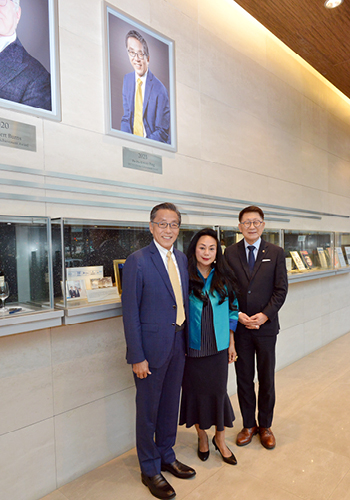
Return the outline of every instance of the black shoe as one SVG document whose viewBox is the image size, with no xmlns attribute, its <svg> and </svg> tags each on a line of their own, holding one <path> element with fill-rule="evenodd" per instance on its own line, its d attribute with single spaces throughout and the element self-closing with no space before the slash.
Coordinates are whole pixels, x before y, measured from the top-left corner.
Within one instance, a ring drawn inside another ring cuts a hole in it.
<svg viewBox="0 0 350 500">
<path fill-rule="evenodd" d="M 170 472 L 170 473 L 179 478 L 185 479 L 193 477 L 196 473 L 196 471 L 192 468 L 184 464 L 183 464 L 177 460 L 176 460 L 169 464 L 161 464 L 161 470 Z"/>
<path fill-rule="evenodd" d="M 237 463 L 237 462 L 236 458 L 232 452 L 230 457 L 224 457 L 221 452 L 217 445 L 215 440 L 215 436 L 214 436 L 212 441 L 215 448 L 221 455 L 224 461 L 225 462 L 232 465 L 236 465 Z M 230 449 L 229 451 L 231 451 Z"/>
<path fill-rule="evenodd" d="M 158 474 L 154 476 L 150 477 L 146 476 L 143 472 L 141 475 L 142 483 L 148 487 L 152 495 L 160 499 L 170 499 L 174 498 L 176 494 L 174 489 L 172 487 L 166 480 L 162 474 Z"/>
<path fill-rule="evenodd" d="M 210 452 L 209 450 L 204 452 L 200 451 L 199 444 L 200 441 L 198 437 L 198 447 L 197 454 L 200 460 L 205 461 L 208 459 Z"/>
</svg>

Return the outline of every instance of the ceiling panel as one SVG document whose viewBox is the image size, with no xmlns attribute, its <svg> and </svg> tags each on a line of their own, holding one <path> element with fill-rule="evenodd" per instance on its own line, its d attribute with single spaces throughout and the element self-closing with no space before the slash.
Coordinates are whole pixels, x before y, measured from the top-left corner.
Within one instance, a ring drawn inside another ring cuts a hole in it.
<svg viewBox="0 0 350 500">
<path fill-rule="evenodd" d="M 277 37 L 312 66 L 348 97 L 350 98 L 350 1 L 346 0 L 338 7 L 334 9 L 325 9 L 323 0 L 235 0 L 236 2 Z"/>
</svg>

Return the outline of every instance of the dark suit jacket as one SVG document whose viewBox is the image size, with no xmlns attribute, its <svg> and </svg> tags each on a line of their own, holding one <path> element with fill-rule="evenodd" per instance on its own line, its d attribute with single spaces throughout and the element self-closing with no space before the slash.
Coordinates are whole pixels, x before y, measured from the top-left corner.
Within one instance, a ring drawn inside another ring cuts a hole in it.
<svg viewBox="0 0 350 500">
<path fill-rule="evenodd" d="M 147 138 L 170 144 L 170 111 L 168 94 L 164 85 L 148 69 L 143 106 L 143 121 Z M 123 100 L 124 114 L 121 121 L 121 131 L 133 133 L 135 91 L 135 72 L 125 75 L 123 85 Z"/>
<path fill-rule="evenodd" d="M 127 346 L 127 362 L 131 364 L 141 362 L 146 359 L 151 367 L 158 368 L 162 366 L 168 358 L 174 342 L 176 318 L 176 301 L 169 277 L 161 256 L 153 241 L 150 245 L 134 253 L 127 258 L 123 270 L 123 284 L 122 299 L 124 328 Z M 188 317 L 188 281 L 187 258 L 181 251 L 174 250 L 181 277 L 181 281 L 186 317 Z"/>
<path fill-rule="evenodd" d="M 51 110 L 51 90 L 50 75 L 42 65 L 25 50 L 18 38 L 14 42 L 7 46 L 0 54 L 0 98 L 30 106 L 47 110 Z"/>
<path fill-rule="evenodd" d="M 261 325 L 257 333 L 260 335 L 276 335 L 279 330 L 278 312 L 285 300 L 288 288 L 288 283 L 284 252 L 282 248 L 267 242 L 262 239 L 256 260 L 252 275 L 250 276 L 245 248 L 243 239 L 238 243 L 227 247 L 225 253 L 225 258 L 234 271 L 238 281 L 239 290 L 238 294 L 239 310 L 249 316 L 262 312 L 269 318 L 265 324 Z M 238 322 L 237 333 L 244 331 L 245 326 Z"/>
</svg>

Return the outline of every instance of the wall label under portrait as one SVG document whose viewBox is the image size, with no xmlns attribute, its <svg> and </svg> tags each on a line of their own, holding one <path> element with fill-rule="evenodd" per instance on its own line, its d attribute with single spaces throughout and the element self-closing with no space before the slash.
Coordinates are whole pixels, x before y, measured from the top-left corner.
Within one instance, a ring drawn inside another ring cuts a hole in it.
<svg viewBox="0 0 350 500">
<path fill-rule="evenodd" d="M 106 81 L 106 128 L 108 134 L 139 143 L 172 151 L 176 151 L 175 80 L 174 53 L 175 49 L 173 41 L 140 22 L 128 16 L 109 4 L 104 3 L 105 17 L 105 33 L 106 65 L 107 70 Z"/>
<path fill-rule="evenodd" d="M 0 145 L 3 146 L 19 149 L 30 151 L 36 151 L 36 127 L 32 125 L 6 119 L 0 118 Z"/>
<path fill-rule="evenodd" d="M 58 58 L 57 0 L 0 0 L 0 106 L 41 117 L 60 119 L 60 104 Z"/>
<path fill-rule="evenodd" d="M 139 151 L 127 148 L 123 148 L 123 167 L 128 168 L 151 172 L 152 173 L 162 174 L 162 157 L 157 155 L 150 154 L 142 151 Z"/>
</svg>

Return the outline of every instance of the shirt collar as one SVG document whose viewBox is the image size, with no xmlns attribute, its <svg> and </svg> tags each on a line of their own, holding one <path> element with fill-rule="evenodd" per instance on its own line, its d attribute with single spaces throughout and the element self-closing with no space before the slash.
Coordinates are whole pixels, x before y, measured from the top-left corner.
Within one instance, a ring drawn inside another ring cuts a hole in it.
<svg viewBox="0 0 350 500">
<path fill-rule="evenodd" d="M 13 35 L 0 37 L 0 53 L 10 44 L 14 42 L 16 39 L 16 32 L 15 32 L 12 34 Z"/>
<path fill-rule="evenodd" d="M 160 253 L 166 256 L 169 250 L 163 247 L 154 239 L 153 238 L 154 244 L 155 244 L 157 248 Z M 170 250 L 172 254 L 174 249 L 173 244 Z"/>
<path fill-rule="evenodd" d="M 259 250 L 261 242 L 261 237 L 259 237 L 259 239 L 254 243 L 251 245 L 253 246 L 258 250 Z M 244 239 L 245 250 L 246 249 L 247 251 L 248 246 L 252 246 Z"/>
<path fill-rule="evenodd" d="M 137 86 L 137 83 L 138 79 L 141 79 L 143 83 L 143 87 L 145 83 L 147 78 L 148 72 L 148 68 L 147 70 L 143 76 L 136 75 L 138 74 L 135 71 L 135 81 Z"/>
</svg>

